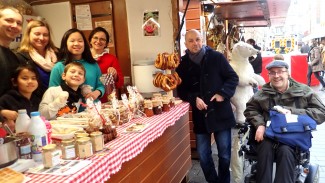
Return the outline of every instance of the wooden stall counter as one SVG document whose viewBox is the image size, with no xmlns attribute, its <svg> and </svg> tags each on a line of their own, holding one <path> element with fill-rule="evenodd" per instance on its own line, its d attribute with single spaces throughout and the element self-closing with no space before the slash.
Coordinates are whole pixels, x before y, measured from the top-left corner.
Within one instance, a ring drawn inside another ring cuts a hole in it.
<svg viewBox="0 0 325 183">
<path fill-rule="evenodd" d="M 184 102 L 177 105 L 167 112 L 147 118 L 138 118 L 117 128 L 119 136 L 114 140 L 104 145 L 111 150 L 104 154 L 99 154 L 89 158 L 92 162 L 85 168 L 74 174 L 67 176 L 58 176 L 46 174 L 37 174 L 25 173 L 26 176 L 32 179 L 29 182 L 65 183 L 70 182 L 85 182 L 89 183 L 108 182 L 123 182 L 127 183 L 138 182 L 164 182 L 186 182 L 186 176 L 192 165 L 191 160 L 190 135 L 189 130 L 189 104 Z M 128 133 L 125 131 L 131 124 L 140 122 L 148 125 L 141 133 Z"/>
</svg>

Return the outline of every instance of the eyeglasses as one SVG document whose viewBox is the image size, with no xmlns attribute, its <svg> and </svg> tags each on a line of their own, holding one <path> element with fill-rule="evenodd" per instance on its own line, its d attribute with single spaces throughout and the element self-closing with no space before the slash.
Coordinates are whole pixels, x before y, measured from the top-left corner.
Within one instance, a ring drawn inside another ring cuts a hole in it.
<svg viewBox="0 0 325 183">
<path fill-rule="evenodd" d="M 282 71 L 274 72 L 276 71 L 271 71 L 268 73 L 270 76 L 281 75 L 286 72 L 289 72 L 285 70 L 286 71 L 280 70 Z"/>
<path fill-rule="evenodd" d="M 104 38 L 93 37 L 92 39 L 96 40 L 94 41 L 106 42 L 106 39 Z"/>
</svg>

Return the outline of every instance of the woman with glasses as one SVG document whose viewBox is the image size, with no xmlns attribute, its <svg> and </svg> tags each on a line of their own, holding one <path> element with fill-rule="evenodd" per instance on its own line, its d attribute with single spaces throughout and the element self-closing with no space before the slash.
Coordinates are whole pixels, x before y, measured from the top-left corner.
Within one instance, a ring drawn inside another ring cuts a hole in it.
<svg viewBox="0 0 325 183">
<path fill-rule="evenodd" d="M 118 61 L 116 57 L 114 55 L 110 54 L 108 48 L 107 49 L 109 42 L 109 35 L 107 31 L 103 28 L 101 27 L 95 27 L 97 28 L 93 29 L 89 36 L 88 40 L 90 44 L 91 50 L 92 55 L 97 62 L 101 70 L 102 74 L 111 74 L 113 77 L 115 84 L 115 88 L 117 89 L 121 88 L 124 84 L 124 77 Z M 110 92 L 111 91 L 106 91 L 104 96 L 101 99 L 102 102 L 106 102 L 108 101 L 107 96 Z"/>
</svg>

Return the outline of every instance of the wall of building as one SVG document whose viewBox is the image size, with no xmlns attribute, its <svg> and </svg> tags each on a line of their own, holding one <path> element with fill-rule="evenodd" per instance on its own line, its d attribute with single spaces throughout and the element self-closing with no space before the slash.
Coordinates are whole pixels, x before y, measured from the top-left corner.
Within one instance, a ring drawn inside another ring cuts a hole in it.
<svg viewBox="0 0 325 183">
<path fill-rule="evenodd" d="M 33 6 L 33 10 L 34 14 L 42 17 L 45 18 L 51 27 L 52 31 L 51 30 L 53 40 L 55 45 L 60 48 L 60 45 L 61 39 L 63 35 L 68 29 L 72 28 L 72 20 L 71 7 L 70 2 L 61 2 L 59 3 L 54 3 L 50 4 L 38 5 Z"/>
</svg>

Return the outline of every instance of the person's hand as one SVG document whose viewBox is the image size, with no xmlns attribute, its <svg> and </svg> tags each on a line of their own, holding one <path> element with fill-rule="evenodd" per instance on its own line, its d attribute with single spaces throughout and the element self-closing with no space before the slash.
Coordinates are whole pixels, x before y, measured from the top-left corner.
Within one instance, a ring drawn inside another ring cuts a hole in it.
<svg viewBox="0 0 325 183">
<path fill-rule="evenodd" d="M 89 93 L 84 96 L 87 100 L 87 98 L 93 98 L 91 99 L 95 100 L 100 96 L 101 92 L 97 90 L 93 91 Z"/>
<path fill-rule="evenodd" d="M 279 113 L 286 114 L 291 114 L 291 110 L 283 108 L 284 107 L 278 106 L 274 106 L 273 108 L 279 112 Z"/>
<path fill-rule="evenodd" d="M 5 110 L 1 110 L 1 115 L 8 120 L 17 120 L 15 119 L 19 116 L 18 115 L 17 111 L 9 110 L 3 109 Z"/>
<path fill-rule="evenodd" d="M 107 70 L 107 74 L 111 74 L 114 78 L 115 81 L 117 78 L 117 72 L 115 68 L 113 67 L 109 67 Z"/>
<path fill-rule="evenodd" d="M 265 126 L 261 125 L 257 128 L 255 136 L 255 140 L 258 142 L 260 142 L 264 140 Z"/>
<path fill-rule="evenodd" d="M 54 99 L 53 103 L 55 103 L 53 104 L 59 108 L 64 107 L 66 105 L 68 97 L 69 97 L 69 93 L 66 91 L 61 91 L 56 99 Z"/>
<path fill-rule="evenodd" d="M 14 132 L 15 130 L 15 124 L 14 120 L 10 120 L 6 119 L 4 122 L 4 124 L 7 124 L 11 131 Z"/>
<path fill-rule="evenodd" d="M 215 94 L 211 99 L 210 101 L 216 100 L 216 102 L 220 102 L 224 101 L 224 97 L 218 94 Z"/>
<path fill-rule="evenodd" d="M 207 109 L 207 105 L 205 103 L 201 98 L 197 97 L 196 100 L 196 107 L 200 110 L 206 110 Z"/>
</svg>

